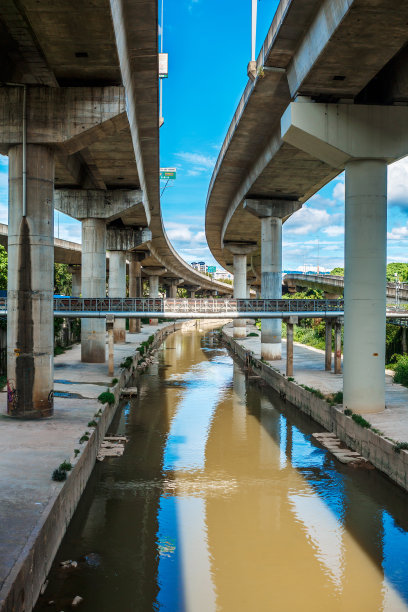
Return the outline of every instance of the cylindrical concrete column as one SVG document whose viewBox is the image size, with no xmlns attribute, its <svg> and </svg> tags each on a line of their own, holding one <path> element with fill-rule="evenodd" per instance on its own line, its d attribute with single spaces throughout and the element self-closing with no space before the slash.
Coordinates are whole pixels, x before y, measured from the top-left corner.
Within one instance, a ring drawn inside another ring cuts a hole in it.
<svg viewBox="0 0 408 612">
<path fill-rule="evenodd" d="M 190 290 L 189 294 L 189 298 L 191 299 L 195 299 L 196 296 L 195 295 L 196 291 L 195 293 L 195 290 Z"/>
<path fill-rule="evenodd" d="M 126 298 L 126 251 L 110 251 L 109 260 L 109 278 L 108 291 L 109 297 L 116 298 Z M 113 329 L 114 344 L 126 343 L 126 319 L 119 319 L 115 317 Z"/>
<path fill-rule="evenodd" d="M 332 319 L 326 319 L 325 324 L 325 371 L 331 371 L 332 357 Z"/>
<path fill-rule="evenodd" d="M 177 285 L 175 282 L 171 282 L 169 285 L 169 298 L 177 299 Z"/>
<path fill-rule="evenodd" d="M 42 145 L 27 145 L 26 211 L 23 207 L 23 151 L 22 144 L 9 148 L 9 210 L 8 233 L 8 294 L 7 347 L 7 413 L 13 417 L 32 418 L 50 417 L 53 413 L 53 333 L 54 230 L 53 213 L 54 165 L 54 153 L 52 149 Z"/>
<path fill-rule="evenodd" d="M 74 297 L 80 297 L 81 293 L 81 270 L 80 266 L 75 268 L 71 268 L 72 279 L 72 283 L 71 296 Z"/>
<path fill-rule="evenodd" d="M 234 283 L 234 298 L 239 299 L 246 299 L 247 283 L 247 269 L 246 271 L 247 258 L 247 254 L 234 254 L 233 257 Z M 233 325 L 233 338 L 246 338 L 246 319 L 235 319 Z"/>
<path fill-rule="evenodd" d="M 103 219 L 90 218 L 82 220 L 82 298 L 106 298 L 106 223 Z M 106 320 L 82 319 L 81 324 L 81 362 L 96 363 L 104 363 L 106 358 Z"/>
<path fill-rule="evenodd" d="M 261 282 L 262 284 L 261 291 L 263 299 L 280 299 L 282 296 L 282 218 L 272 217 L 262 217 L 261 234 Z M 267 319 L 261 321 L 261 357 L 267 360 L 276 360 L 281 359 L 281 335 L 282 323 L 281 319 Z"/>
<path fill-rule="evenodd" d="M 343 364 L 344 380 L 344 407 L 358 413 L 381 412 L 385 406 L 385 335 L 386 313 L 386 232 L 387 210 L 387 166 L 384 160 L 355 160 L 346 164 L 345 225 L 345 253 L 344 360 Z"/>
<path fill-rule="evenodd" d="M 134 254 L 130 253 L 129 274 L 129 296 L 134 298 L 138 297 L 142 297 L 142 288 L 141 265 L 137 258 Z M 129 333 L 136 333 L 140 332 L 141 328 L 141 322 L 139 318 L 137 319 L 131 318 L 133 319 L 129 319 Z"/>
<path fill-rule="evenodd" d="M 150 275 L 149 278 L 149 297 L 152 298 L 158 298 L 159 296 L 159 276 L 157 275 Z M 159 319 L 155 318 L 149 320 L 150 325 L 158 325 L 158 320 Z"/>
</svg>

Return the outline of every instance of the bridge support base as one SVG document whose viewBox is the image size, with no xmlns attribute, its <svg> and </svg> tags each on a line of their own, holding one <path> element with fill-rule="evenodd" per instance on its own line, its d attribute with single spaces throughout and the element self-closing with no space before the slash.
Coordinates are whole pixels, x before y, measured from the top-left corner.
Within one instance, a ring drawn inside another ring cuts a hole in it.
<svg viewBox="0 0 408 612">
<path fill-rule="evenodd" d="M 108 286 L 109 296 L 113 298 L 126 298 L 126 251 L 114 251 L 110 251 L 109 260 L 109 284 Z M 126 342 L 126 319 L 120 318 L 119 319 L 115 318 L 113 328 L 114 344 L 122 344 Z"/>
<path fill-rule="evenodd" d="M 367 105 L 303 103 L 290 103 L 281 120 L 282 140 L 339 170 L 345 168 L 345 218 L 344 359 L 343 368 L 344 376 L 343 405 L 356 413 L 377 413 L 385 409 L 385 371 L 386 277 L 387 167 L 387 163 L 408 155 L 408 111 L 407 107 Z"/>
<path fill-rule="evenodd" d="M 247 294 L 247 284 L 246 280 L 247 276 L 246 268 L 247 262 L 247 254 L 234 254 L 233 264 L 234 274 L 234 298 L 245 299 Z M 233 338 L 246 338 L 246 319 L 235 319 L 233 323 Z"/>
<path fill-rule="evenodd" d="M 158 298 L 159 296 L 159 276 L 157 275 L 150 275 L 149 278 L 149 297 L 152 298 Z M 149 320 L 149 324 L 154 326 L 158 325 L 158 320 L 157 318 L 153 318 Z"/>
<path fill-rule="evenodd" d="M 92 297 L 106 297 L 106 222 L 102 219 L 90 218 L 82 220 L 82 294 L 83 298 Z M 81 361 L 87 363 L 104 363 L 106 359 L 106 324 L 104 320 L 81 319 Z"/>
<path fill-rule="evenodd" d="M 34 419 L 48 417 L 53 414 L 53 320 L 54 242 L 53 229 L 54 153 L 50 147 L 28 144 L 26 158 L 26 203 L 23 202 L 23 145 L 12 146 L 9 150 L 9 190 L 10 194 L 8 248 L 8 314 L 7 337 L 7 413 L 13 417 Z"/>
<path fill-rule="evenodd" d="M 358 413 L 368 413 L 381 412 L 385 406 L 385 336 L 386 314 L 386 243 L 387 195 L 387 166 L 384 160 L 352 160 L 346 166 L 345 244 L 345 265 L 344 350 L 344 406 Z"/>
<path fill-rule="evenodd" d="M 129 253 L 129 257 L 130 261 L 129 266 L 129 297 L 142 297 L 142 288 L 141 265 L 138 254 L 134 253 Z M 141 329 L 141 322 L 140 317 L 136 319 L 129 319 L 129 333 L 139 333 Z"/>
</svg>

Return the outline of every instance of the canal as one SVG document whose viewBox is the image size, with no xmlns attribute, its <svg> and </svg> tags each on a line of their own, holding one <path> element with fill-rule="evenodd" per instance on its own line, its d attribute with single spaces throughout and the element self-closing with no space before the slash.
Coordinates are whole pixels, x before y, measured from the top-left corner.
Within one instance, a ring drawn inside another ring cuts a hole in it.
<svg viewBox="0 0 408 612">
<path fill-rule="evenodd" d="M 138 379 L 139 396 L 120 408 L 111 427 L 111 433 L 125 434 L 129 439 L 123 455 L 97 464 L 60 548 L 49 577 L 49 584 L 35 611 L 67 611 L 75 595 L 84 598 L 79 608 L 87 612 L 202 611 L 340 611 L 363 612 L 408 610 L 408 528 L 407 495 L 376 471 L 345 467 L 313 441 L 311 434 L 322 429 L 282 400 L 258 379 L 249 378 L 220 342 L 218 331 L 171 334 L 156 355 L 156 362 Z M 77 560 L 77 568 L 62 569 L 60 561 Z"/>
</svg>

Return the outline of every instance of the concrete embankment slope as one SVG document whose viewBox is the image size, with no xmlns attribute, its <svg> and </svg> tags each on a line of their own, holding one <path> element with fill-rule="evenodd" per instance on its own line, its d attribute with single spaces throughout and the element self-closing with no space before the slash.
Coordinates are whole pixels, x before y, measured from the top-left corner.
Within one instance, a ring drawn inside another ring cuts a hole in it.
<svg viewBox="0 0 408 612">
<path fill-rule="evenodd" d="M 113 382 L 107 374 L 107 364 L 85 364 L 80 362 L 80 344 L 55 359 L 54 387 L 55 391 L 55 415 L 52 419 L 40 421 L 16 421 L 6 417 L 0 418 L 0 479 L 1 493 L 0 516 L 0 612 L 30 612 L 34 606 L 65 532 L 94 466 L 98 449 L 118 406 L 121 388 L 125 387 L 139 358 L 138 346 L 154 333 L 153 348 L 158 347 L 167 335 L 178 329 L 185 329 L 221 326 L 225 321 L 181 322 L 175 323 L 163 323 L 157 326 L 143 326 L 140 334 L 127 334 L 127 344 L 115 345 L 115 375 L 120 381 L 108 388 L 115 395 L 115 404 L 102 406 L 96 399 Z M 61 483 L 51 481 L 52 472 L 66 459 L 74 465 L 66 481 Z M 130 355 L 134 361 L 129 369 L 120 368 L 120 364 Z M 0 396 L 0 410 L 5 413 L 6 395 L 4 391 Z M 89 441 L 78 442 L 89 431 Z M 75 458 L 74 449 L 79 449 L 81 453 Z M 102 407 L 101 416 L 95 416 Z M 96 426 L 88 425 L 95 420 Z"/>
<path fill-rule="evenodd" d="M 395 452 L 396 442 L 408 442 L 408 389 L 392 382 L 391 376 L 386 376 L 386 398 L 387 408 L 383 413 L 363 415 L 372 428 L 365 428 L 354 421 L 351 417 L 344 414 L 342 406 L 334 406 L 307 390 L 302 385 L 318 390 L 325 395 L 342 389 L 342 376 L 324 371 L 324 352 L 296 344 L 294 362 L 294 379 L 290 380 L 284 375 L 286 346 L 282 346 L 282 360 L 270 362 L 261 361 L 260 335 L 237 340 L 232 337 L 232 326 L 228 325 L 223 328 L 223 337 L 234 353 L 243 361 L 250 364 L 251 368 L 283 397 L 326 429 L 335 433 L 337 437 L 349 447 L 359 453 L 397 484 L 408 492 L 408 451 Z M 259 331 L 254 328 L 249 331 Z"/>
</svg>

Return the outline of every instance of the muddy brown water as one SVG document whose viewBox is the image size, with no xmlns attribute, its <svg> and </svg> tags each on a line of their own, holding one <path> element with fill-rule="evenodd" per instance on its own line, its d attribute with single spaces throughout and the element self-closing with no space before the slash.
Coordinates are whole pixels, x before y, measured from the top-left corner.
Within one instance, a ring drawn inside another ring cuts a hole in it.
<svg viewBox="0 0 408 612">
<path fill-rule="evenodd" d="M 257 380 L 248 381 L 244 372 L 221 344 L 215 332 L 176 333 L 167 338 L 156 361 L 138 380 L 139 396 L 119 409 L 110 431 L 130 437 L 123 456 L 97 464 L 60 548 L 49 577 L 49 584 L 35 611 L 67 611 L 76 594 L 84 598 L 79 609 L 89 612 L 200 611 L 338 611 L 363 612 L 408 610 L 408 534 L 407 495 L 375 471 L 357 470 L 341 465 L 312 439 L 310 434 L 322 429 Z M 61 569 L 59 562 L 69 559 L 78 561 L 77 569 Z"/>
</svg>

